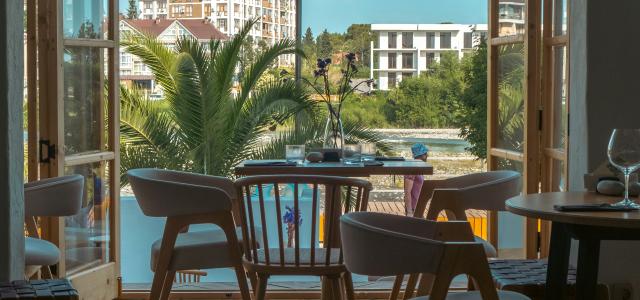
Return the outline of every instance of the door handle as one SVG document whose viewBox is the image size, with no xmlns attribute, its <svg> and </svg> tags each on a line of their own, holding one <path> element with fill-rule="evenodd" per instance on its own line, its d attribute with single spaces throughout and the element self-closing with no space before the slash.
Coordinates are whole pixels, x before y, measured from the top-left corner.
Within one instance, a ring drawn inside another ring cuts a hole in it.
<svg viewBox="0 0 640 300">
<path fill-rule="evenodd" d="M 55 144 L 51 144 L 49 140 L 40 140 L 39 143 L 39 162 L 42 163 L 48 163 L 52 160 L 50 159 L 55 159 L 56 155 L 56 146 Z"/>
</svg>

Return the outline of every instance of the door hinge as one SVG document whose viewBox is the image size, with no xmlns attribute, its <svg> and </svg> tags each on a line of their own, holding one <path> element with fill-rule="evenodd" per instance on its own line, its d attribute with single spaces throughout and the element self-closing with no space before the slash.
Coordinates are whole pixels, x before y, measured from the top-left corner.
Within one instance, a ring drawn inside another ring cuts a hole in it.
<svg viewBox="0 0 640 300">
<path fill-rule="evenodd" d="M 539 109 L 538 112 L 538 130 L 541 131 L 543 130 L 543 113 L 542 109 Z"/>
<path fill-rule="evenodd" d="M 42 163 L 49 163 L 51 160 L 56 158 L 56 146 L 55 144 L 51 144 L 49 140 L 40 140 L 39 143 L 39 162 Z"/>
</svg>

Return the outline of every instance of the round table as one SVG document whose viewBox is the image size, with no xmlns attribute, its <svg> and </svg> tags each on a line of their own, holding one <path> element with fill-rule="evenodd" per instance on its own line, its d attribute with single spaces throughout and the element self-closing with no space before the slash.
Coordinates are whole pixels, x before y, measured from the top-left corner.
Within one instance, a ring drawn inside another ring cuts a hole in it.
<svg viewBox="0 0 640 300">
<path fill-rule="evenodd" d="M 561 212 L 554 209 L 554 205 L 613 203 L 621 200 L 621 197 L 605 196 L 590 192 L 556 192 L 547 193 L 523 195 L 506 200 L 506 207 L 508 211 L 523 216 L 551 221 L 552 226 L 545 295 L 545 299 L 564 299 L 566 294 L 566 285 L 571 242 L 572 238 L 579 241 L 578 260 L 576 282 L 576 299 L 595 299 L 596 292 L 600 245 L 601 240 L 640 240 L 640 211 L 624 212 Z"/>
</svg>

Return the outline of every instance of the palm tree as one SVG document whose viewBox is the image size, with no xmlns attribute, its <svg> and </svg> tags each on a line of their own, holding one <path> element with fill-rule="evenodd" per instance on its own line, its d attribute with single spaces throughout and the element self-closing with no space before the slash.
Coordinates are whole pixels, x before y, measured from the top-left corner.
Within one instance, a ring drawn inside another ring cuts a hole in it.
<svg viewBox="0 0 640 300">
<path fill-rule="evenodd" d="M 147 65 L 164 91 L 165 99 L 158 101 L 151 101 L 135 88 L 121 87 L 121 175 L 131 168 L 152 167 L 187 171 L 224 176 L 232 176 L 233 167 L 245 159 L 283 158 L 286 144 L 305 144 L 311 147 L 321 147 L 326 113 L 322 107 L 322 103 L 312 101 L 307 90 L 293 80 L 265 75 L 278 56 L 285 54 L 303 54 L 292 40 L 283 40 L 264 50 L 251 62 L 242 61 L 242 48 L 255 21 L 245 23 L 243 30 L 232 39 L 224 44 L 214 40 L 205 46 L 192 39 L 181 38 L 172 50 L 153 38 L 142 35 L 125 35 L 121 43 L 126 51 L 141 58 L 143 63 Z M 388 152 L 391 147 L 382 141 L 382 136 L 360 123 L 344 122 L 346 143 L 375 142 L 381 151 Z M 287 124 L 284 131 L 272 132 L 277 126 Z M 234 77 L 238 82 L 237 94 L 233 92 Z M 122 176 L 121 183 L 127 184 L 126 176 Z M 238 65 L 243 67 L 242 72 L 237 72 Z"/>
<path fill-rule="evenodd" d="M 293 81 L 272 80 L 257 87 L 258 81 L 280 54 L 302 54 L 296 47 L 295 41 L 285 39 L 277 42 L 257 56 L 252 64 L 248 65 L 237 80 L 237 93 L 233 92 L 237 67 L 240 63 L 240 54 L 243 44 L 256 20 L 246 22 L 240 33 L 227 42 L 212 41 L 205 45 L 192 38 L 180 38 L 174 48 L 168 48 L 154 38 L 143 35 L 125 35 L 121 43 L 126 51 L 139 57 L 150 69 L 164 92 L 165 99 L 158 102 L 147 100 L 135 89 L 121 88 L 121 171 L 141 167 L 154 167 L 176 169 L 215 175 L 230 176 L 234 165 L 253 156 L 260 140 L 272 124 L 283 122 L 295 114 L 312 108 L 313 104 L 307 92 Z M 122 182 L 127 183 L 123 175 Z"/>
</svg>

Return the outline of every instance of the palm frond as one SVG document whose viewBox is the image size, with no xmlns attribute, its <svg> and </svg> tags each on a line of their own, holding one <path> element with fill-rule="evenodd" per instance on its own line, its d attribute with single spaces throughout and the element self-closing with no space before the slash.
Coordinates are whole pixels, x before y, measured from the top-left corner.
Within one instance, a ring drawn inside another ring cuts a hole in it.
<svg viewBox="0 0 640 300">
<path fill-rule="evenodd" d="M 130 53 L 139 57 L 145 65 L 149 67 L 154 75 L 156 80 L 163 88 L 166 93 L 174 94 L 176 87 L 171 70 L 173 69 L 174 63 L 176 57 L 175 53 L 168 48 L 155 38 L 145 35 L 126 33 L 120 43 L 126 52 Z"/>
<path fill-rule="evenodd" d="M 255 86 L 260 78 L 264 73 L 279 56 L 289 54 L 297 54 L 305 57 L 304 51 L 296 47 L 296 41 L 288 39 L 284 39 L 277 42 L 272 46 L 268 47 L 264 52 L 260 53 L 253 64 L 249 68 L 249 69 L 241 80 L 242 91 L 238 101 L 243 101 L 248 98 L 250 92 Z M 242 102 L 238 105 L 242 106 Z"/>
</svg>

